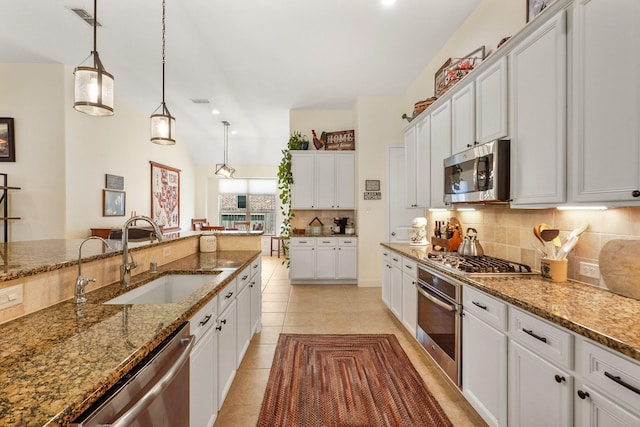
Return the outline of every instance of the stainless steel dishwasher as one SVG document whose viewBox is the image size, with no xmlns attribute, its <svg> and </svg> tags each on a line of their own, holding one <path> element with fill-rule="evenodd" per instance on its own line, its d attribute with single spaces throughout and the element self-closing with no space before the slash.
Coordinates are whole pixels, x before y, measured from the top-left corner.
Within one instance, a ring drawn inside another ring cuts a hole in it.
<svg viewBox="0 0 640 427">
<path fill-rule="evenodd" d="M 168 427 L 189 425 L 189 355 L 194 343 L 194 337 L 189 334 L 189 323 L 187 322 L 171 335 L 150 354 L 101 397 L 98 401 L 71 423 L 71 427 Z"/>
</svg>

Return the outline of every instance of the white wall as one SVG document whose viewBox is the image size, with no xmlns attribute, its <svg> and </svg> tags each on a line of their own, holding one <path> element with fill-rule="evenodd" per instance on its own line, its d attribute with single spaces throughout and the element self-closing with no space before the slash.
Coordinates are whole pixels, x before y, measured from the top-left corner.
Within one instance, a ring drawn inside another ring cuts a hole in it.
<svg viewBox="0 0 640 427">
<path fill-rule="evenodd" d="M 88 116 L 73 110 L 73 70 L 62 65 L 20 64 L 0 64 L 0 116 L 16 118 L 16 162 L 0 165 L 0 170 L 10 173 L 10 184 L 19 186 L 24 189 L 13 193 L 10 199 L 12 214 L 23 218 L 10 225 L 10 241 L 58 238 L 78 238 L 90 235 L 90 227 L 120 227 L 133 209 L 144 215 L 150 215 L 150 161 L 164 164 L 181 170 L 181 192 L 180 197 L 181 229 L 189 229 L 194 210 L 195 175 L 193 162 L 186 148 L 178 138 L 176 146 L 158 146 L 149 141 L 149 112 L 142 112 L 115 98 L 115 116 L 101 118 Z M 126 194 L 126 217 L 102 217 L 102 193 L 106 173 L 123 176 Z"/>
</svg>

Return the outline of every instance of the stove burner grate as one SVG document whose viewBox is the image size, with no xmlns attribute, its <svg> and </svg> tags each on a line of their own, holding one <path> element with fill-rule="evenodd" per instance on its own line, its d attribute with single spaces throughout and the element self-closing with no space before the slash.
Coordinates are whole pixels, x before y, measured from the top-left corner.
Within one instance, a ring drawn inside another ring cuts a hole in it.
<svg viewBox="0 0 640 427">
<path fill-rule="evenodd" d="M 428 259 L 445 265 L 465 273 L 485 273 L 494 274 L 498 273 L 511 274 L 522 274 L 531 273 L 531 268 L 527 265 L 494 257 L 486 256 L 470 257 L 472 256 L 463 256 L 456 253 L 432 253 L 427 254 Z"/>
</svg>

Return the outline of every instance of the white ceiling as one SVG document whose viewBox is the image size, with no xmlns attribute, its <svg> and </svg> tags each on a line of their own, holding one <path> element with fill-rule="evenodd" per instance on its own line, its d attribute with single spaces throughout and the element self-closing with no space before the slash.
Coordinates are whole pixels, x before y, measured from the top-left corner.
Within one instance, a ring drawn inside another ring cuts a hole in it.
<svg viewBox="0 0 640 427">
<path fill-rule="evenodd" d="M 481 0 L 399 0 L 390 8 L 375 0 L 166 0 L 166 104 L 176 118 L 179 142 L 187 145 L 197 165 L 222 163 L 223 119 L 238 133 L 229 137 L 229 162 L 233 165 L 278 164 L 289 134 L 289 109 L 316 109 L 351 108 L 357 96 L 397 96 L 403 93 Z M 116 106 L 119 98 L 151 114 L 161 102 L 161 0 L 100 0 L 98 4 L 98 51 L 106 70 L 115 76 Z M 92 49 L 92 28 L 69 9 L 80 7 L 93 15 L 93 0 L 0 0 L 0 62 L 64 63 L 73 69 L 86 58 Z M 194 104 L 192 99 L 209 99 L 210 105 Z M 210 113 L 214 108 L 222 112 L 216 116 Z"/>
</svg>

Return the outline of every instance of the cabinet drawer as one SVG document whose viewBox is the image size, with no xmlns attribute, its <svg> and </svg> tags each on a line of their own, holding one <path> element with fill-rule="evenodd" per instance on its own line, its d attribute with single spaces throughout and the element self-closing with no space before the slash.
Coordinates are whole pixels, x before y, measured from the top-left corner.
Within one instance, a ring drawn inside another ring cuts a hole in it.
<svg viewBox="0 0 640 427">
<path fill-rule="evenodd" d="M 391 262 L 391 252 L 389 249 L 383 248 L 381 253 L 382 253 L 383 264 L 384 263 L 390 264 Z"/>
<path fill-rule="evenodd" d="M 218 296 L 217 295 L 197 312 L 190 320 L 190 333 L 196 337 L 196 341 L 197 343 L 200 339 L 210 328 L 214 324 L 217 317 L 217 300 Z"/>
<path fill-rule="evenodd" d="M 356 246 L 357 242 L 356 238 L 350 238 L 340 237 L 342 238 L 338 238 L 338 245 L 343 247 L 348 246 Z M 383 250 L 383 255 L 386 251 L 388 254 L 389 250 Z"/>
<path fill-rule="evenodd" d="M 406 273 L 413 277 L 417 278 L 417 262 L 407 257 L 403 257 L 402 262 L 402 270 Z"/>
<path fill-rule="evenodd" d="M 315 238 L 311 237 L 292 237 L 290 240 L 290 246 L 307 246 L 305 247 L 311 246 L 311 247 L 315 246 L 316 240 Z"/>
<path fill-rule="evenodd" d="M 605 391 L 612 401 L 622 401 L 637 410 L 639 408 L 640 396 L 640 364 L 635 363 L 588 341 L 583 339 L 580 353 L 581 361 L 581 366 L 580 370 L 583 377 L 586 381 L 596 386 Z"/>
<path fill-rule="evenodd" d="M 258 258 L 251 263 L 251 276 L 252 278 L 257 275 L 260 275 L 261 273 L 261 260 L 262 259 Z"/>
<path fill-rule="evenodd" d="M 400 269 L 402 269 L 402 265 L 403 257 L 396 252 L 391 252 L 390 256 L 391 258 L 391 265 L 392 265 Z"/>
<path fill-rule="evenodd" d="M 237 291 L 237 276 L 227 285 L 223 289 L 217 296 L 218 300 L 218 313 L 222 313 L 235 299 Z"/>
<path fill-rule="evenodd" d="M 245 286 L 250 282 L 251 276 L 251 265 L 250 265 L 246 267 L 238 274 L 237 279 L 237 291 L 239 292 L 244 289 Z"/>
<path fill-rule="evenodd" d="M 318 247 L 336 246 L 337 244 L 337 240 L 338 239 L 329 237 L 330 238 L 322 238 L 322 237 L 316 239 L 316 243 Z"/>
<path fill-rule="evenodd" d="M 572 368 L 573 354 L 573 336 L 568 332 L 539 318 L 513 308 L 509 310 L 509 324 L 510 336 L 548 360 L 553 361 L 567 368 Z"/>
<path fill-rule="evenodd" d="M 463 305 L 464 311 L 471 313 L 486 323 L 496 328 L 501 331 L 506 331 L 508 319 L 507 313 L 508 311 L 506 303 L 499 300 L 469 286 L 464 286 L 463 291 Z"/>
</svg>

